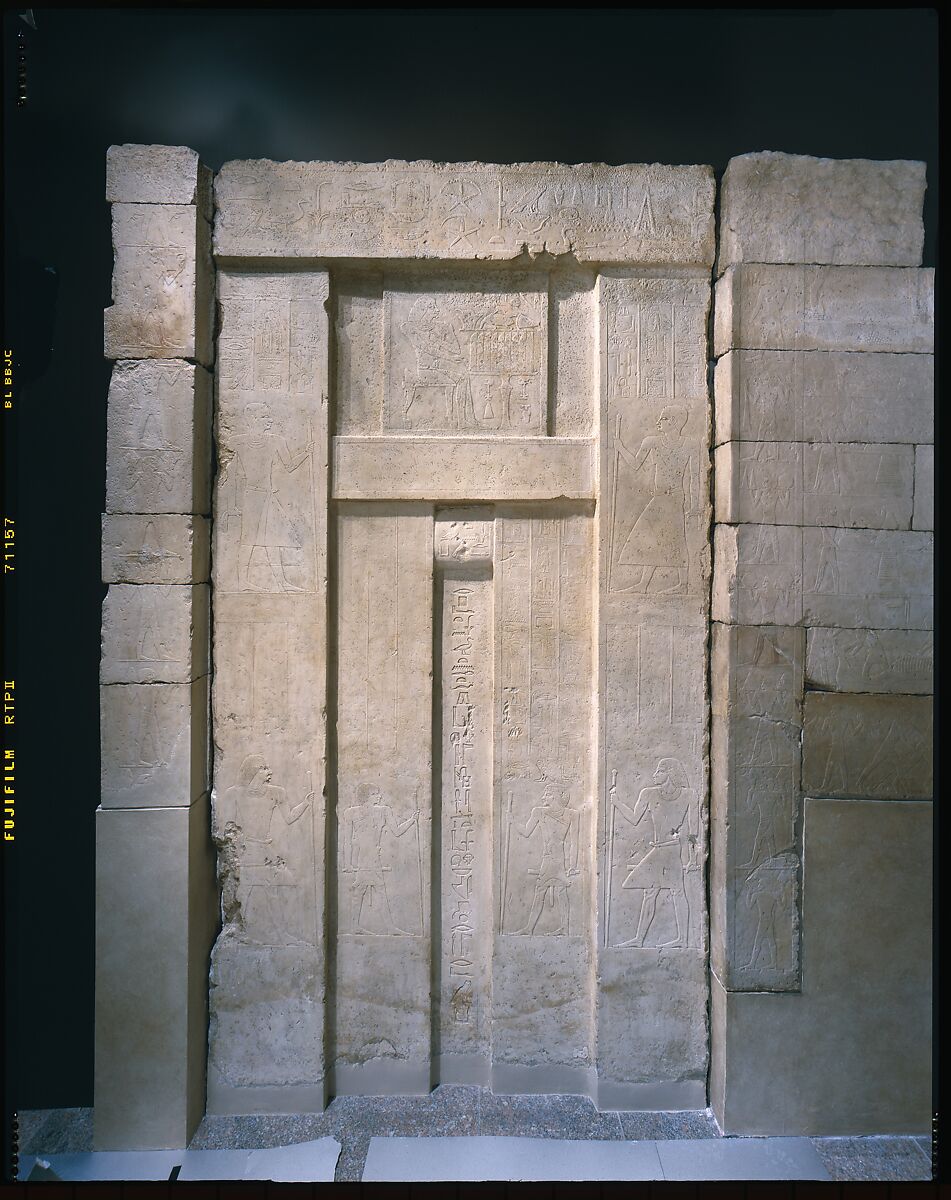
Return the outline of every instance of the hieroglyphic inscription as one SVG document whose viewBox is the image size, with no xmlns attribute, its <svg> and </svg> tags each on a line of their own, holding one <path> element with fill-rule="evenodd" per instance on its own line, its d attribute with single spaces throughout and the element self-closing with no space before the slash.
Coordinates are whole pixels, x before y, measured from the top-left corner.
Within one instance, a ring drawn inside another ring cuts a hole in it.
<svg viewBox="0 0 951 1200">
<path fill-rule="evenodd" d="M 437 278 L 387 276 L 384 287 L 386 343 L 386 384 L 383 427 L 385 431 L 478 433 L 495 432 L 508 436 L 545 434 L 548 415 L 547 383 L 548 313 L 547 278 L 539 273 L 504 274 L 475 279 L 463 275 Z"/>
<path fill-rule="evenodd" d="M 387 506 L 349 505 L 338 516 L 337 601 L 337 922 L 335 1067 L 338 1087 L 350 1087 L 347 1070 L 374 1057 L 390 1065 L 413 1063 L 427 1072 L 430 1049 L 430 858 L 433 526 L 432 509 L 424 505 Z"/>
<path fill-rule="evenodd" d="M 221 314 L 217 425 L 219 460 L 214 517 L 214 679 L 215 779 L 213 819 L 224 920 L 213 954 L 209 1078 L 214 1104 L 230 1105 L 232 1088 L 298 1083 L 323 1091 L 324 949 L 326 610 L 326 466 L 328 389 L 327 274 L 319 271 L 286 275 L 222 271 L 218 279 Z"/>
<path fill-rule="evenodd" d="M 663 1086 L 664 1103 L 689 1104 L 704 1094 L 707 1048 L 703 983 L 707 954 L 704 886 L 706 765 L 705 708 L 709 501 L 706 322 L 710 289 L 706 279 L 627 276 L 616 270 L 599 275 L 600 396 L 599 760 L 599 990 L 597 999 L 599 1095 L 613 1107 L 638 1107 L 648 1087 Z"/>
<path fill-rule="evenodd" d="M 591 626 L 592 518 L 585 513 L 536 513 L 529 516 L 505 510 L 496 520 L 495 828 L 496 946 L 493 968 L 493 1053 L 496 1062 L 557 1064 L 575 1069 L 589 1066 L 592 1051 L 590 954 L 591 806 L 592 630 Z M 545 994 L 544 1016 L 536 1017 L 538 994 Z M 539 1051 L 538 1027 L 545 1033 L 544 1051 Z"/>
<path fill-rule="evenodd" d="M 713 177 L 710 167 L 619 166 L 540 164 L 495 165 L 466 163 L 394 162 L 379 164 L 277 162 L 251 160 L 226 163 L 216 178 L 216 252 L 220 255 L 389 258 L 512 258 L 527 247 L 535 252 L 574 253 L 579 260 L 713 264 Z"/>
</svg>

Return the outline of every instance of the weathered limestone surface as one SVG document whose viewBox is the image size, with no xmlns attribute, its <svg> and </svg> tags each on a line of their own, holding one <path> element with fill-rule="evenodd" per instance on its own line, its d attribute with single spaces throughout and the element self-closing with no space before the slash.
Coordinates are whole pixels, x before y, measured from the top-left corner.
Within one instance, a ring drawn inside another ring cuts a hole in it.
<svg viewBox="0 0 951 1200">
<path fill-rule="evenodd" d="M 220 465 L 215 494 L 213 569 L 215 658 L 213 831 L 217 850 L 223 926 L 212 956 L 208 1102 L 210 1111 L 304 1111 L 322 1108 L 326 1095 L 324 1058 L 326 918 L 323 906 L 326 857 L 327 555 L 328 352 L 327 273 L 258 274 L 227 271 L 219 276 L 221 323 L 216 431 Z"/>
<path fill-rule="evenodd" d="M 915 450 L 914 516 L 912 528 L 919 530 L 934 530 L 934 445 L 918 445 Z"/>
<path fill-rule="evenodd" d="M 900 529 L 910 529 L 915 489 L 915 448 L 907 445 L 779 442 L 727 442 L 715 449 L 716 489 L 716 520 L 720 522 Z"/>
<path fill-rule="evenodd" d="M 207 581 L 209 576 L 210 544 L 210 523 L 206 517 L 187 515 L 132 515 L 102 514 L 102 580 L 107 583 L 117 582 L 139 584 L 178 584 Z"/>
<path fill-rule="evenodd" d="M 209 672 L 208 628 L 209 616 L 209 585 L 165 585 L 143 586 L 119 583 L 111 585 L 103 602 L 101 680 L 104 684 L 127 683 L 188 683 Z"/>
<path fill-rule="evenodd" d="M 339 437 L 334 439 L 334 498 L 352 500 L 411 500 L 423 494 L 439 501 L 541 500 L 594 498 L 593 449 L 589 439 L 567 438 L 474 438 L 401 437 L 373 438 Z"/>
<path fill-rule="evenodd" d="M 714 350 L 717 357 L 732 349 L 854 351 L 931 353 L 934 345 L 934 273 L 932 269 L 790 265 L 743 265 L 729 268 L 716 284 L 714 336 Z"/>
<path fill-rule="evenodd" d="M 806 685 L 812 689 L 823 689 L 835 692 L 929 694 L 933 691 L 934 639 L 931 632 L 896 629 L 834 629 L 812 628 L 806 632 Z"/>
<path fill-rule="evenodd" d="M 202 368 L 180 360 L 116 362 L 110 384 L 107 415 L 106 510 L 110 513 L 189 513 L 206 514 L 210 512 L 212 376 Z"/>
<path fill-rule="evenodd" d="M 214 855 L 210 839 L 207 798 L 188 807 L 128 809 L 99 808 L 96 815 L 97 870 L 95 1079 L 94 1142 L 96 1150 L 175 1148 L 186 1145 L 204 1114 L 208 971 L 208 953 L 215 931 Z"/>
<path fill-rule="evenodd" d="M 226 163 L 216 177 L 215 253 L 224 257 L 244 257 L 508 259 L 523 253 L 574 254 L 580 261 L 609 262 L 712 264 L 715 250 L 713 213 L 714 177 L 709 166 L 628 165 L 527 163 L 509 165 L 388 161 L 378 164 L 249 160 Z"/>
<path fill-rule="evenodd" d="M 771 441 L 897 443 L 932 442 L 934 425 L 934 360 L 931 354 L 896 354 L 850 351 L 730 350 L 717 360 L 714 377 L 717 445 L 729 441 Z"/>
<path fill-rule="evenodd" d="M 599 845 L 605 846 L 599 868 L 597 1032 L 598 1097 L 601 1107 L 678 1107 L 691 1105 L 704 1095 L 707 1062 L 706 969 L 707 950 L 703 892 L 707 787 L 705 661 L 709 569 L 709 443 L 705 334 L 710 289 L 705 279 L 644 279 L 607 271 L 599 280 L 601 324 L 601 464 L 599 616 Z"/>
<path fill-rule="evenodd" d="M 933 557 L 932 535 L 927 532 L 860 530 L 745 524 L 715 526 L 712 619 L 737 624 L 800 624 L 860 629 L 932 629 Z"/>
<path fill-rule="evenodd" d="M 186 147 L 123 144 L 109 147 L 106 157 L 106 200 L 113 203 L 129 203 L 195 205 L 206 219 L 211 219 L 212 173 L 199 159 L 197 152 Z"/>
<path fill-rule="evenodd" d="M 821 158 L 760 151 L 731 158 L 721 183 L 718 270 L 736 263 L 805 263 L 851 265 L 920 266 L 924 235 L 922 209 L 925 187 L 924 162 Z"/>
<path fill-rule="evenodd" d="M 203 675 L 190 684 L 113 684 L 100 686 L 102 745 L 101 768 L 101 803 L 104 808 L 151 808 L 190 805 L 209 789 L 209 751 L 208 728 L 209 675 Z"/>
<path fill-rule="evenodd" d="M 799 839 L 804 630 L 795 628 L 714 624 L 711 655 L 712 703 L 711 782 L 712 826 L 711 893 L 712 966 L 721 985 L 733 990 L 779 991 L 799 988 Z"/>
<path fill-rule="evenodd" d="M 933 778 L 932 701 L 929 696 L 879 695 L 840 695 L 809 691 L 805 696 L 803 742 L 803 790 L 809 794 L 836 797 L 865 797 L 879 799 L 931 799 Z"/>
<path fill-rule="evenodd" d="M 913 800 L 894 805 L 871 801 L 806 798 L 804 802 L 803 982 L 801 995 L 726 991 L 714 975 L 711 985 L 712 1056 L 710 1105 L 727 1134 L 847 1135 L 928 1132 L 931 1126 L 932 866 L 932 804 Z"/>
<path fill-rule="evenodd" d="M 210 225 L 195 206 L 186 204 L 113 204 L 112 214 L 115 261 L 112 282 L 113 306 L 104 310 L 105 357 L 115 359 L 190 359 L 207 366 L 212 362 L 213 308 L 213 277 L 210 256 Z"/>
</svg>

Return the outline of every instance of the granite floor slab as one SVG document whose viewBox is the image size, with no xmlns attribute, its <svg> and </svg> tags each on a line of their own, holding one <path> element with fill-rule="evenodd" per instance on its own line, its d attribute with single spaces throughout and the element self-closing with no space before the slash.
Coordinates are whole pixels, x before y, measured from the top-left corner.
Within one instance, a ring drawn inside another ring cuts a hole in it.
<svg viewBox="0 0 951 1200">
<path fill-rule="evenodd" d="M 927 1150 L 921 1143 L 922 1139 L 902 1136 L 870 1136 L 858 1137 L 812 1138 L 818 1154 L 833 1179 L 840 1182 L 863 1181 L 898 1182 L 927 1181 L 932 1179 L 930 1139 L 926 1140 Z"/>
<path fill-rule="evenodd" d="M 655 1143 L 596 1140 L 577 1140 L 519 1137 L 476 1137 L 423 1138 L 375 1137 L 371 1139 L 363 1176 L 363 1182 L 496 1181 L 524 1181 L 661 1180 L 663 1175 Z"/>
</svg>

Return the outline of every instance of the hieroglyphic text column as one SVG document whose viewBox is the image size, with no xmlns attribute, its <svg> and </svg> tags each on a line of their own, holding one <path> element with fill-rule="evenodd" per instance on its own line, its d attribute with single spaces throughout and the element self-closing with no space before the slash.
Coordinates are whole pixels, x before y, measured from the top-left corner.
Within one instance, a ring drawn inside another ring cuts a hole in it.
<svg viewBox="0 0 951 1200">
<path fill-rule="evenodd" d="M 599 890 L 597 1052 L 601 1108 L 691 1108 L 705 1105 L 707 1061 L 705 846 L 707 774 L 706 664 L 709 573 L 709 478 L 706 326 L 710 292 L 706 271 L 666 278 L 609 270 L 600 275 L 601 403 L 599 538 Z"/>
<path fill-rule="evenodd" d="M 216 422 L 219 463 L 214 512 L 214 743 L 213 834 L 218 847 L 223 927 L 212 958 L 208 1111 L 300 1111 L 323 1107 L 325 1096 L 324 1056 L 326 937 L 324 909 L 326 748 L 328 403 L 327 273 L 306 271 L 280 273 L 224 271 L 219 274 L 220 328 Z"/>
<path fill-rule="evenodd" d="M 923 1132 L 928 1122 L 931 748 L 933 412 L 933 272 L 921 269 L 924 165 L 760 153 L 732 159 L 723 180 L 720 259 L 715 305 L 716 489 L 712 646 L 711 1105 L 727 1134 Z"/>
<path fill-rule="evenodd" d="M 95 1146 L 100 1149 L 184 1147 L 204 1114 L 208 952 L 217 919 L 212 848 L 208 830 L 208 608 L 212 266 L 209 252 L 210 174 L 186 147 L 112 146 L 107 155 L 107 197 L 111 202 L 114 247 L 113 304 L 105 313 L 105 351 L 116 361 L 109 390 L 106 499 L 102 540 L 102 573 L 109 588 L 103 608 L 101 680 L 101 806 L 97 812 Z"/>
</svg>

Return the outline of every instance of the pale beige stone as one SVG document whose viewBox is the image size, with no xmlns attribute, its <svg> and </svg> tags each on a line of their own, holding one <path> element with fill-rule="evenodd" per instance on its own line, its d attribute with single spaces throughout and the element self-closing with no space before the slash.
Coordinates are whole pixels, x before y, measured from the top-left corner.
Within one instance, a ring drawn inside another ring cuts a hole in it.
<svg viewBox="0 0 951 1200">
<path fill-rule="evenodd" d="M 384 282 L 384 432 L 415 434 L 445 432 L 461 435 L 539 436 L 548 430 L 548 277 L 539 272 L 474 275 L 471 270 L 464 273 L 410 276 L 386 275 Z"/>
<path fill-rule="evenodd" d="M 380 508 L 348 505 L 337 518 L 337 674 L 336 909 L 335 1036 L 330 1052 L 336 1093 L 428 1090 L 431 1054 L 432 908 L 430 901 L 432 819 L 433 517 L 428 505 Z"/>
<path fill-rule="evenodd" d="M 808 692 L 805 697 L 803 740 L 803 790 L 809 794 L 844 797 L 864 797 L 876 799 L 930 799 L 932 794 L 932 698 L 925 696 L 889 695 L 855 695 Z"/>
<path fill-rule="evenodd" d="M 802 529 L 802 610 L 804 623 L 810 625 L 863 628 L 931 629 L 933 625 L 933 534 L 922 532 L 820 529 Z"/>
<path fill-rule="evenodd" d="M 462 569 L 468 579 L 468 564 L 483 566 L 492 562 L 494 557 L 494 510 L 490 507 L 483 508 L 464 507 L 459 509 L 445 508 L 437 510 L 434 528 L 434 553 L 437 564 Z"/>
<path fill-rule="evenodd" d="M 208 628 L 209 614 L 209 585 L 136 585 L 116 583 L 110 585 L 103 604 L 101 682 L 105 684 L 124 683 L 188 683 L 209 672 Z"/>
<path fill-rule="evenodd" d="M 924 235 L 922 208 L 925 189 L 925 163 L 905 160 L 883 161 L 820 158 L 766 151 L 730 158 L 721 183 L 718 270 L 735 263 L 805 263 L 851 265 L 920 266 Z"/>
<path fill-rule="evenodd" d="M 113 203 L 130 203 L 196 205 L 206 219 L 211 219 L 212 175 L 209 169 L 199 162 L 198 153 L 186 147 L 133 144 L 111 145 L 106 154 L 106 200 Z"/>
<path fill-rule="evenodd" d="M 841 692 L 928 694 L 933 692 L 934 638 L 931 632 L 909 630 L 845 629 L 814 628 L 806 630 L 806 682 L 810 688 Z"/>
<path fill-rule="evenodd" d="M 210 513 L 212 377 L 202 368 L 186 362 L 169 360 L 115 363 L 110 384 L 107 417 L 106 480 L 106 508 L 108 513 Z"/>
<path fill-rule="evenodd" d="M 601 343 L 599 558 L 599 682 L 598 847 L 597 993 L 596 997 L 598 1101 L 605 1108 L 689 1106 L 703 1090 L 707 1067 L 707 1020 L 704 994 L 707 951 L 704 884 L 707 776 L 706 733 L 706 654 L 709 571 L 709 439 L 705 332 L 710 293 L 707 280 L 630 277 L 613 270 L 599 276 Z"/>
<path fill-rule="evenodd" d="M 441 437 L 338 437 L 333 439 L 333 497 L 338 500 L 411 500 L 424 497 L 444 502 L 522 500 L 582 499 L 594 496 L 593 445 L 588 439 L 569 438 Z"/>
<path fill-rule="evenodd" d="M 204 1115 L 208 996 L 207 957 L 218 921 L 207 799 L 187 807 L 128 809 L 100 808 L 96 814 L 96 993 L 94 1145 L 96 1150 L 185 1148 Z"/>
<path fill-rule="evenodd" d="M 931 353 L 934 345 L 934 272 L 931 268 L 847 267 L 792 265 L 743 265 L 729 268 L 716 284 L 714 335 L 714 350 L 717 357 L 732 349 L 858 351 Z"/>
<path fill-rule="evenodd" d="M 799 874 L 801 869 L 798 833 L 803 681 L 804 629 L 766 626 L 730 626 L 714 623 L 711 653 L 712 709 L 711 771 L 711 956 L 718 978 L 731 990 L 796 990 L 799 986 Z"/>
<path fill-rule="evenodd" d="M 560 436 L 585 436 L 593 433 L 596 404 L 595 393 L 595 364 L 598 352 L 597 337 L 597 303 L 596 278 L 593 271 L 564 269 L 553 271 L 550 276 L 551 330 L 555 368 L 550 377 L 551 433 Z"/>
<path fill-rule="evenodd" d="M 216 1112 L 309 1111 L 322 1108 L 327 1095 L 325 961 L 327 621 L 327 474 L 329 385 L 328 280 L 327 272 L 258 273 L 227 270 L 218 278 L 221 312 L 217 437 L 219 464 L 215 497 L 214 596 L 215 676 L 213 700 L 215 743 L 214 829 L 224 924 L 212 955 L 209 1048 L 209 1109 Z"/>
<path fill-rule="evenodd" d="M 846 1135 L 927 1133 L 931 1127 L 932 804 L 912 801 L 896 804 L 806 798 L 804 802 L 803 965 L 801 994 L 739 993 L 725 990 L 715 974 L 711 981 L 712 1039 L 710 1101 L 720 1127 L 729 1135 Z"/>
<path fill-rule="evenodd" d="M 523 253 L 573 254 L 579 261 L 712 264 L 714 255 L 714 177 L 710 166 L 682 166 L 525 163 L 509 165 L 388 161 L 383 163 L 281 162 L 248 160 L 226 163 L 216 177 L 215 253 L 222 256 L 380 258 L 508 259 Z"/>
<path fill-rule="evenodd" d="M 336 363 L 335 380 L 336 435 L 374 435 L 383 432 L 384 346 L 383 272 L 343 272 L 335 281 L 335 312 L 334 327 Z"/>
<path fill-rule="evenodd" d="M 715 451 L 716 495 L 716 520 L 721 522 L 901 529 L 910 529 L 915 488 L 915 448 L 905 445 L 846 443 L 727 442 Z"/>
<path fill-rule="evenodd" d="M 799 527 L 745 524 L 741 525 L 716 525 L 714 533 L 712 606 L 711 614 L 715 621 L 746 625 L 797 625 L 802 620 L 802 559 L 803 531 Z"/>
<path fill-rule="evenodd" d="M 929 442 L 933 440 L 934 410 L 934 360 L 932 355 L 859 352 L 731 350 L 718 360 L 714 374 L 717 443 L 736 441 L 771 441 L 897 443 Z"/>
<path fill-rule="evenodd" d="M 208 725 L 209 675 L 204 675 L 190 684 L 109 684 L 100 686 L 101 736 L 101 776 L 100 803 L 105 808 L 186 807 L 206 792 L 209 784 L 209 736 Z"/>
<path fill-rule="evenodd" d="M 208 367 L 213 360 L 213 269 L 210 256 L 210 226 L 195 207 L 183 205 L 115 204 L 112 210 L 115 259 L 112 281 L 113 306 L 104 311 L 105 357 L 113 359 L 151 359 L 188 358 Z"/>
<path fill-rule="evenodd" d="M 206 517 L 174 514 L 136 515 L 102 514 L 102 580 L 107 583 L 118 582 L 139 584 L 204 582 L 208 580 L 210 548 L 210 522 Z"/>
<path fill-rule="evenodd" d="M 914 514 L 913 528 L 917 530 L 930 530 L 934 528 L 934 445 L 918 445 L 915 449 Z"/>
</svg>

